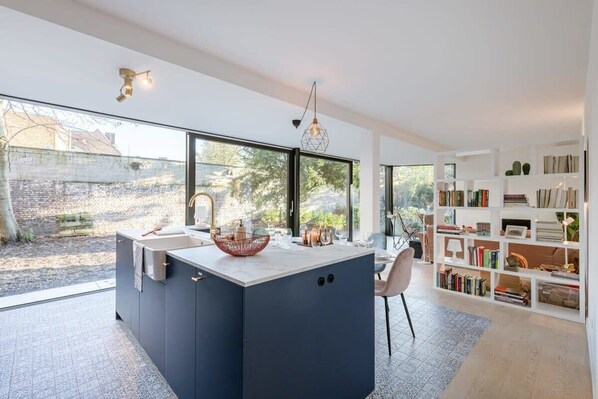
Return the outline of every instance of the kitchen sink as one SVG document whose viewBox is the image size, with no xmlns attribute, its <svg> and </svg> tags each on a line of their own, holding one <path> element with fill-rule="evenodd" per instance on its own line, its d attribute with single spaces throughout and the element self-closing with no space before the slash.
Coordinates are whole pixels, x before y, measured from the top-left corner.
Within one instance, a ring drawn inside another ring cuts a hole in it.
<svg viewBox="0 0 598 399">
<path fill-rule="evenodd" d="M 166 252 L 170 250 L 180 249 L 194 247 L 199 247 L 209 245 L 214 245 L 211 241 L 190 235 L 176 235 L 178 236 L 156 237 L 136 240 L 144 246 L 144 258 L 145 274 L 154 280 L 159 281 L 166 279 Z"/>
</svg>

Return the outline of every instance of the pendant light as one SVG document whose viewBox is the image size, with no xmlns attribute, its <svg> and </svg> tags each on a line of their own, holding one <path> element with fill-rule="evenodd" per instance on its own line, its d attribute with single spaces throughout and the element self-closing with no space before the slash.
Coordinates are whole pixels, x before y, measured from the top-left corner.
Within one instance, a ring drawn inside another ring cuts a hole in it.
<svg viewBox="0 0 598 399">
<path fill-rule="evenodd" d="M 327 131 L 319 122 L 317 118 L 317 94 L 316 81 L 312 85 L 308 100 L 303 114 L 301 118 L 292 120 L 292 124 L 297 128 L 299 127 L 307 111 L 313 93 L 314 96 L 314 118 L 310 125 L 304 132 L 301 139 L 301 144 L 302 150 L 318 153 L 325 153 L 329 143 L 329 139 Z"/>
</svg>

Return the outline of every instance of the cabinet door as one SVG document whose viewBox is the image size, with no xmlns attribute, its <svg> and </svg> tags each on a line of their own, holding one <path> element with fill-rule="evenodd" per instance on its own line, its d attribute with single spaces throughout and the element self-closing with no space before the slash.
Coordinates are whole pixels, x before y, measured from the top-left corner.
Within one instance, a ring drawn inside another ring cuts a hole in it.
<svg viewBox="0 0 598 399">
<path fill-rule="evenodd" d="M 326 379 L 319 384 L 318 396 L 329 398 L 364 398 L 374 389 L 375 373 L 375 355 L 374 276 L 372 272 L 373 258 L 370 262 L 365 257 L 329 267 L 326 271 L 326 289 L 322 291 L 322 300 L 326 305 L 321 307 L 321 316 L 320 320 L 322 327 L 318 329 L 316 341 L 321 349 L 319 367 Z M 330 276 L 333 282 L 328 282 Z"/>
<path fill-rule="evenodd" d="M 243 333 L 243 288 L 233 283 L 213 275 L 202 272 L 204 279 L 196 283 L 196 398 L 241 398 L 242 386 Z"/>
<path fill-rule="evenodd" d="M 134 274 L 132 244 L 132 240 L 117 234 L 116 242 L 116 312 L 138 339 L 139 335 L 139 293 L 134 286 Z"/>
<path fill-rule="evenodd" d="M 329 398 L 364 398 L 374 389 L 374 288 L 372 268 L 373 258 L 368 256 L 246 288 L 244 307 L 245 338 L 244 377 L 244 397 L 248 399 L 324 397 Z M 328 275 L 334 276 L 332 283 L 328 282 Z"/>
<path fill-rule="evenodd" d="M 196 284 L 190 279 L 197 274 L 197 269 L 168 256 L 170 264 L 167 268 L 165 284 L 166 290 L 166 378 L 173 390 L 180 399 L 195 398 L 195 294 Z"/>
<path fill-rule="evenodd" d="M 166 349 L 165 338 L 166 332 L 165 321 L 165 284 L 159 281 L 155 281 L 147 276 L 143 276 L 143 290 L 140 296 L 140 311 L 139 318 L 140 322 L 139 337 L 139 342 L 146 352 L 163 375 L 165 374 L 165 353 Z"/>
</svg>

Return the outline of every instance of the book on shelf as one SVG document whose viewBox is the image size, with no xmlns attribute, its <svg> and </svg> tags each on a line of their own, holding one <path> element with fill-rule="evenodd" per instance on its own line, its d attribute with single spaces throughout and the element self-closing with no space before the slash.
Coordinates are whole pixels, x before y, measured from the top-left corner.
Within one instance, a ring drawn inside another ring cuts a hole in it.
<svg viewBox="0 0 598 399">
<path fill-rule="evenodd" d="M 477 222 L 476 225 L 476 234 L 479 236 L 491 236 L 491 224 L 486 222 Z"/>
<path fill-rule="evenodd" d="M 559 188 L 545 189 L 540 189 L 536 191 L 537 201 L 537 208 L 570 208 L 572 209 L 577 207 L 578 199 L 578 190 L 571 187 L 565 190 Z"/>
<path fill-rule="evenodd" d="M 579 156 L 573 155 L 554 156 L 550 155 L 546 155 L 544 158 L 544 174 L 567 173 L 575 173 L 579 172 Z"/>
<path fill-rule="evenodd" d="M 529 206 L 529 203 L 527 195 L 523 194 L 504 194 L 503 197 L 504 203 L 504 207 L 525 207 Z"/>
<path fill-rule="evenodd" d="M 459 207 L 464 206 L 464 190 L 439 190 L 439 206 L 448 206 Z"/>
<path fill-rule="evenodd" d="M 564 239 L 564 231 L 563 226 L 560 222 L 556 221 L 537 221 L 536 224 L 536 241 L 562 243 Z"/>
<path fill-rule="evenodd" d="M 465 234 L 466 232 L 463 228 L 456 225 L 441 224 L 443 225 L 437 225 L 437 233 L 447 234 L 460 235 Z"/>
<path fill-rule="evenodd" d="M 467 190 L 467 207 L 488 207 L 489 201 L 489 190 L 484 189 L 474 190 Z"/>
<path fill-rule="evenodd" d="M 528 306 L 529 302 L 529 298 L 527 293 L 520 290 L 499 285 L 494 290 L 494 298 L 499 301 L 518 305 L 523 306 Z"/>
<path fill-rule="evenodd" d="M 448 268 L 437 272 L 437 287 L 466 294 L 480 296 L 486 296 L 487 291 L 486 280 L 485 278 L 468 274 L 463 275 L 459 273 L 453 273 L 452 268 Z"/>
<path fill-rule="evenodd" d="M 469 262 L 471 266 L 475 266 L 487 268 L 497 269 L 499 261 L 499 250 L 494 250 L 486 248 L 483 246 L 472 246 L 468 247 L 469 257 Z"/>
</svg>

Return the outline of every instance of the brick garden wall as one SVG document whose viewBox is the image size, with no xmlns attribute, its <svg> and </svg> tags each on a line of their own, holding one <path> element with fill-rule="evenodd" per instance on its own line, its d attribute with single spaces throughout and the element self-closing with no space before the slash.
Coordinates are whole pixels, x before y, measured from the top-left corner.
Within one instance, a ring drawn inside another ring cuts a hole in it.
<svg viewBox="0 0 598 399">
<path fill-rule="evenodd" d="M 10 187 L 16 218 L 23 230 L 33 232 L 35 236 L 49 236 L 59 233 L 57 218 L 59 214 L 89 212 L 94 220 L 93 235 L 112 234 L 121 229 L 136 227 L 151 227 L 158 223 L 165 223 L 169 225 L 183 225 L 185 221 L 185 163 L 178 161 L 58 151 L 17 147 L 11 147 Z M 250 211 L 227 196 L 226 176 L 232 176 L 237 172 L 224 165 L 211 165 L 199 164 L 197 172 L 199 185 L 198 189 L 206 190 L 214 194 L 218 207 L 217 222 L 225 223 L 244 216 Z M 204 186 L 202 182 L 206 176 L 225 176 L 217 188 Z"/>
</svg>

